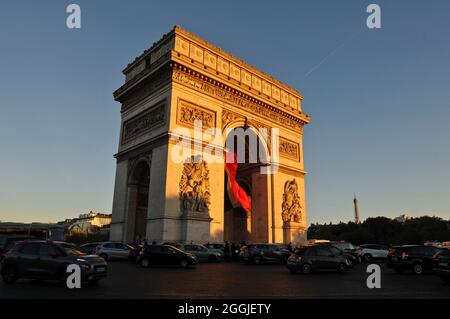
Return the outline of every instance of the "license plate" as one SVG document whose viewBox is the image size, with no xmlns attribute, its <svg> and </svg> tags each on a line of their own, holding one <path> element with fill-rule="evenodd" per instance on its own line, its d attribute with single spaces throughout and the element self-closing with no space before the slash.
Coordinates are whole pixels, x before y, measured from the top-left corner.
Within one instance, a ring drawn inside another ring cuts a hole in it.
<svg viewBox="0 0 450 319">
<path fill-rule="evenodd" d="M 443 267 L 447 267 L 448 265 L 448 263 L 439 263 L 438 266 Z"/>
<path fill-rule="evenodd" d="M 106 269 L 106 267 L 98 267 L 97 270 L 97 272 L 104 272 Z"/>
<path fill-rule="evenodd" d="M 397 262 L 398 260 L 398 258 L 397 257 L 394 257 L 391 259 L 393 262 Z"/>
</svg>

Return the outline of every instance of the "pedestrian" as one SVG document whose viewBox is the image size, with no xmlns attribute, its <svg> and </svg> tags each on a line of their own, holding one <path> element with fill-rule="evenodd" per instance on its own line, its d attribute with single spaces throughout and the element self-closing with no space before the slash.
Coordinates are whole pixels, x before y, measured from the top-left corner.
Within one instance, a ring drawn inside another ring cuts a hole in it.
<svg viewBox="0 0 450 319">
<path fill-rule="evenodd" d="M 287 247 L 287 248 L 291 253 L 292 251 L 292 244 L 290 241 Z"/>
<path fill-rule="evenodd" d="M 233 260 L 233 262 L 236 258 L 236 244 L 233 242 L 231 245 L 231 260 Z"/>
<path fill-rule="evenodd" d="M 229 261 L 230 259 L 230 246 L 228 242 L 228 241 L 225 242 L 224 251 L 224 255 L 225 261 Z"/>
</svg>

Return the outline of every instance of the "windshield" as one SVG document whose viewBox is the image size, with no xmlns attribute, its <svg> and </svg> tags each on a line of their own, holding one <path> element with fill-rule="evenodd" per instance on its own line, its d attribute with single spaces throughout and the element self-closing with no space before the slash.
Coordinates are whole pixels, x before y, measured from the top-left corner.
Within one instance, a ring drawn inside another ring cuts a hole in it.
<svg viewBox="0 0 450 319">
<path fill-rule="evenodd" d="M 352 245 L 354 244 L 348 243 L 335 243 L 332 245 L 342 250 L 348 249 L 353 250 L 356 248 Z"/>
</svg>

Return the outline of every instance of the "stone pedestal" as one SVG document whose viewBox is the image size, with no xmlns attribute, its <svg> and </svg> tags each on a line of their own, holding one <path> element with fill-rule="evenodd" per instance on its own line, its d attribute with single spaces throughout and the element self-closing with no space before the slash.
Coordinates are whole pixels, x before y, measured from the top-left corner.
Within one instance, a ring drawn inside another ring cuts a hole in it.
<svg viewBox="0 0 450 319">
<path fill-rule="evenodd" d="M 305 227 L 302 226 L 301 223 L 293 222 L 294 221 L 290 221 L 288 222 L 284 222 L 283 229 L 283 239 L 284 243 L 300 244 L 306 241 L 306 234 Z"/>
<path fill-rule="evenodd" d="M 208 212 L 200 212 L 196 211 L 184 210 L 181 219 L 181 238 L 183 242 L 210 242 L 210 223 L 212 220 Z"/>
</svg>

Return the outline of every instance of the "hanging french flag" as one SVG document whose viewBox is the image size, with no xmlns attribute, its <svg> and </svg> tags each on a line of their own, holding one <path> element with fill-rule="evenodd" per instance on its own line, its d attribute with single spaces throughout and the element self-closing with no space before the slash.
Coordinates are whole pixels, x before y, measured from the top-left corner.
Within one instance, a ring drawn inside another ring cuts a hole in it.
<svg viewBox="0 0 450 319">
<path fill-rule="evenodd" d="M 236 176 L 238 165 L 237 156 L 234 152 L 230 152 L 234 161 L 228 163 L 227 159 L 229 156 L 225 155 L 225 168 L 227 175 L 227 189 L 228 195 L 233 207 L 242 207 L 247 213 L 251 213 L 251 198 L 247 194 L 243 188 L 238 184 L 236 180 Z"/>
</svg>

